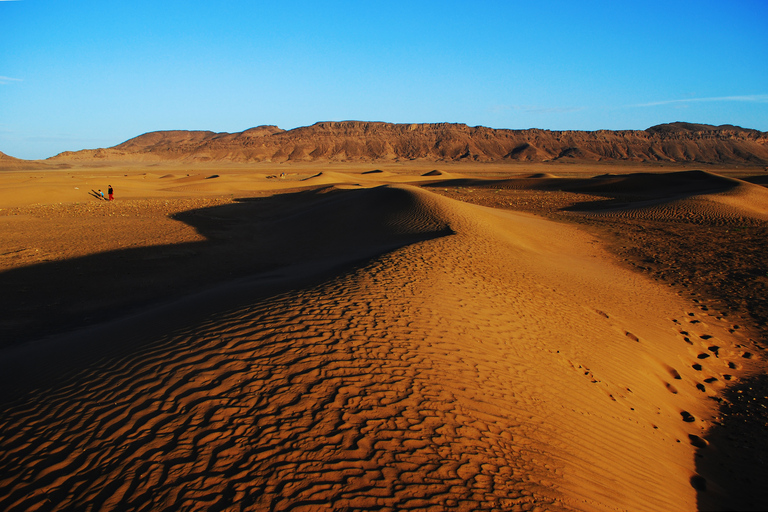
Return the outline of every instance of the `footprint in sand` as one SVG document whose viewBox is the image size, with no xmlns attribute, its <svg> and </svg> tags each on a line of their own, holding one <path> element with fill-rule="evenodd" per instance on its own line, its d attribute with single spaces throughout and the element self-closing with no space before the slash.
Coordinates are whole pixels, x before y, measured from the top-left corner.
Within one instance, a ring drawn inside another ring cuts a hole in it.
<svg viewBox="0 0 768 512">
<path fill-rule="evenodd" d="M 688 436 L 691 444 L 696 447 L 699 448 L 705 448 L 709 443 L 704 439 L 694 434 L 689 434 Z"/>
<path fill-rule="evenodd" d="M 692 487 L 699 491 L 707 491 L 707 483 L 705 478 L 699 475 L 695 475 L 691 477 L 690 482 Z"/>
<path fill-rule="evenodd" d="M 625 333 L 627 337 L 636 342 L 639 342 L 639 338 L 635 335 L 630 332 L 625 332 Z"/>
</svg>

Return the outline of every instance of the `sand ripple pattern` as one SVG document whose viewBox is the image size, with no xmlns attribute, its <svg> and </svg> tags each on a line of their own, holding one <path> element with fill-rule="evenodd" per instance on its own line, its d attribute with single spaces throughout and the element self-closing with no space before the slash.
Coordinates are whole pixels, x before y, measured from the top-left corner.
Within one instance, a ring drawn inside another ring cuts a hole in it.
<svg viewBox="0 0 768 512">
<path fill-rule="evenodd" d="M 566 227 L 515 214 L 499 214 L 404 187 L 411 196 L 412 215 L 395 215 L 387 221 L 416 223 L 424 216 L 444 218 L 455 234 L 405 246 L 316 286 L 292 291 L 198 320 L 184 329 L 163 333 L 135 353 L 94 364 L 56 386 L 40 389 L 3 406 L 0 421 L 0 510 L 530 510 L 539 506 L 552 510 L 693 509 L 694 493 L 687 482 L 693 467 L 692 447 L 675 441 L 702 426 L 680 420 L 681 408 L 698 417 L 695 370 L 682 368 L 683 362 L 701 362 L 712 376 L 721 362 L 701 361 L 679 333 L 679 320 L 647 307 L 659 296 L 630 274 L 600 280 L 605 269 L 594 266 L 589 240 Z M 667 391 L 671 364 L 680 370 L 679 394 Z M 566 248 L 587 253 L 586 257 L 567 256 Z M 682 482 L 683 494 L 668 481 Z"/>
<path fill-rule="evenodd" d="M 723 190 L 712 190 L 696 193 L 689 192 L 679 197 L 656 198 L 643 201 L 635 201 L 630 205 L 619 206 L 603 210 L 595 209 L 589 213 L 596 216 L 663 221 L 675 221 L 699 224 L 726 225 L 761 225 L 768 221 L 768 190 L 764 187 L 740 180 L 717 178 L 712 175 L 704 175 L 715 182 L 719 179 L 730 187 Z"/>
</svg>

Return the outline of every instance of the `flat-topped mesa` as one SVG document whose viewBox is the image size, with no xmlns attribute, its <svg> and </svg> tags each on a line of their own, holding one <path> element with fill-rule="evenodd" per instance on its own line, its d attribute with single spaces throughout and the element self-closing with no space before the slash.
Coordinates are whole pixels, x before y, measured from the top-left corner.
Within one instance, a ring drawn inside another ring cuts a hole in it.
<svg viewBox="0 0 768 512">
<path fill-rule="evenodd" d="M 364 162 L 417 160 L 438 162 L 451 161 L 500 162 L 509 161 L 543 162 L 550 161 L 577 161 L 686 162 L 707 164 L 768 166 L 768 133 L 728 125 L 716 126 L 687 123 L 676 123 L 654 126 L 646 130 L 552 131 L 540 129 L 514 130 L 450 123 L 404 124 L 357 121 L 326 121 L 285 131 L 275 126 L 259 126 L 237 133 L 218 133 L 210 131 L 163 131 L 147 133 L 111 148 L 62 153 L 50 160 L 86 160 L 92 158 L 122 160 L 154 160 L 258 162 L 316 161 L 321 162 Z"/>
</svg>

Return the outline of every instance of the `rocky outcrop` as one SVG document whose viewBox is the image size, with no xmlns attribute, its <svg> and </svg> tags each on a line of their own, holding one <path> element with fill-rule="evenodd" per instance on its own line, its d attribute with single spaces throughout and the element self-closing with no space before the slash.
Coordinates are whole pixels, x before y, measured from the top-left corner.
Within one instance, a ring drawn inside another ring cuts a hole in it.
<svg viewBox="0 0 768 512">
<path fill-rule="evenodd" d="M 736 165 L 768 165 L 768 133 L 729 125 L 717 126 L 686 123 L 675 123 L 655 126 L 646 130 L 618 131 L 553 131 L 537 129 L 521 130 L 494 129 L 447 123 L 423 124 L 396 124 L 377 122 L 344 121 L 319 123 L 286 131 L 274 126 L 261 126 L 237 133 L 218 133 L 207 131 L 169 131 L 151 132 L 129 140 L 112 148 L 63 153 L 49 160 L 57 161 L 101 159 L 258 162 L 317 161 L 405 161 L 409 160 L 497 162 L 506 161 L 595 161 L 682 162 Z"/>
</svg>

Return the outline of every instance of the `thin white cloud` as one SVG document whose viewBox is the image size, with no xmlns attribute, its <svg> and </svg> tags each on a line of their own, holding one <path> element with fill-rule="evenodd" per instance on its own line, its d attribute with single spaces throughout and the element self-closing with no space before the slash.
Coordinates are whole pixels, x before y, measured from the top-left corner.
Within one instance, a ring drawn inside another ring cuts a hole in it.
<svg viewBox="0 0 768 512">
<path fill-rule="evenodd" d="M 4 76 L 0 76 L 0 84 L 6 84 L 10 82 L 19 82 L 23 80 L 21 79 L 8 77 Z M 1 1 L 9 1 L 7 0 L 0 0 Z"/>
<path fill-rule="evenodd" d="M 719 97 L 695 98 L 672 100 L 659 101 L 633 105 L 635 107 L 649 107 L 665 105 L 682 105 L 690 103 L 705 102 L 738 102 L 761 103 L 768 103 L 768 95 L 745 95 L 743 96 L 727 96 Z"/>
</svg>

